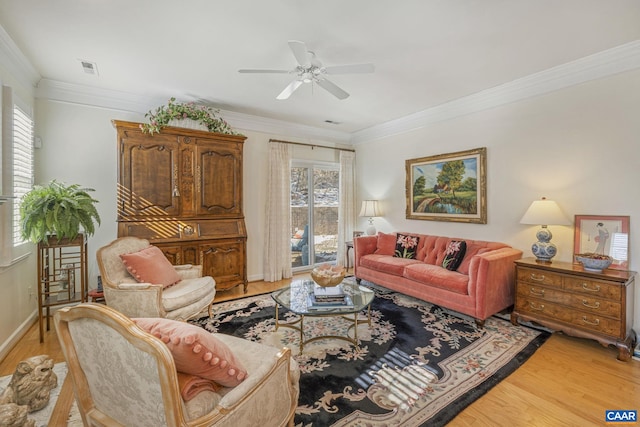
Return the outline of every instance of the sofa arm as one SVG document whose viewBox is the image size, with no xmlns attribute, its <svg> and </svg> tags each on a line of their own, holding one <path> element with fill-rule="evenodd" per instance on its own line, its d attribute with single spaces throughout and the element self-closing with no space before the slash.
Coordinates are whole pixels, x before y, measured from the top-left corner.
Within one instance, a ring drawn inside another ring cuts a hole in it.
<svg viewBox="0 0 640 427">
<path fill-rule="evenodd" d="M 515 287 L 515 266 L 514 261 L 522 258 L 522 251 L 509 247 L 505 247 L 477 255 L 471 260 L 469 274 L 469 291 L 476 295 L 476 308 L 477 318 L 483 320 L 501 310 L 510 306 L 514 303 Z"/>
<path fill-rule="evenodd" d="M 108 306 L 120 312 L 129 317 L 165 317 L 166 313 L 163 308 L 162 303 L 162 286 L 148 283 L 121 283 L 117 288 L 106 286 L 104 288 L 105 301 Z"/>
<path fill-rule="evenodd" d="M 369 254 L 373 254 L 377 248 L 377 244 L 378 236 L 360 236 L 354 239 L 354 264 L 357 268 L 361 257 Z"/>
</svg>

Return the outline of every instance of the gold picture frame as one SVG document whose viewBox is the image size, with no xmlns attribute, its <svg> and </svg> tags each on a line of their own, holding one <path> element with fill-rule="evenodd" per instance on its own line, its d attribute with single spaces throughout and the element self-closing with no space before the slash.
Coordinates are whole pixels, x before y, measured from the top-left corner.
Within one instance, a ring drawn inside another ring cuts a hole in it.
<svg viewBox="0 0 640 427">
<path fill-rule="evenodd" d="M 486 187 L 486 147 L 476 149 L 406 160 L 406 219 L 476 223 L 487 224 Z"/>
</svg>

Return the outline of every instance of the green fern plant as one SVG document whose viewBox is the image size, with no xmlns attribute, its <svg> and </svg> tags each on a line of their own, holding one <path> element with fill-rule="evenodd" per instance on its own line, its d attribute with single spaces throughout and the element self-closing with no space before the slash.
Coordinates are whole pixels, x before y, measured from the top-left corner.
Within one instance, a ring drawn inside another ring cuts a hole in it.
<svg viewBox="0 0 640 427">
<path fill-rule="evenodd" d="M 68 238 L 74 240 L 82 229 L 83 233 L 89 236 L 95 233 L 95 224 L 100 224 L 100 218 L 95 206 L 98 201 L 91 197 L 88 193 L 95 190 L 88 188 L 81 188 L 78 184 L 68 185 L 53 180 L 45 186 L 37 185 L 23 197 L 20 203 L 20 214 L 22 229 L 22 237 L 35 243 L 43 242 L 48 245 L 48 237 L 55 234 L 58 239 Z"/>
</svg>

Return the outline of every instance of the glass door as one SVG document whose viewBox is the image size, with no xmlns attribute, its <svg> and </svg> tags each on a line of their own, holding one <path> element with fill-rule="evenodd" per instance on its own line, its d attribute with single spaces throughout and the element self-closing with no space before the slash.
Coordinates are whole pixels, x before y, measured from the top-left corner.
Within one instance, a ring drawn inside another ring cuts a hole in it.
<svg viewBox="0 0 640 427">
<path fill-rule="evenodd" d="M 338 165 L 332 164 L 306 164 L 294 163 L 291 169 L 291 220 L 292 228 L 291 237 L 292 267 L 294 271 L 308 269 L 315 265 L 328 262 L 335 263 L 337 251 L 338 217 L 339 191 L 339 172 Z"/>
</svg>

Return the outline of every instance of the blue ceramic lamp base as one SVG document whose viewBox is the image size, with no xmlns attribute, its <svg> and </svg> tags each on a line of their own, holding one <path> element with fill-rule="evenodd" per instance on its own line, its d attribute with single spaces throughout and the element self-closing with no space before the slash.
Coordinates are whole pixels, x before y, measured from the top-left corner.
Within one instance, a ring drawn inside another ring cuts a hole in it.
<svg viewBox="0 0 640 427">
<path fill-rule="evenodd" d="M 551 259 L 557 254 L 557 247 L 552 243 L 550 241 L 552 237 L 552 234 L 545 225 L 541 228 L 536 234 L 536 238 L 539 240 L 532 245 L 532 251 L 535 257 L 537 262 L 544 263 L 551 263 Z"/>
</svg>

